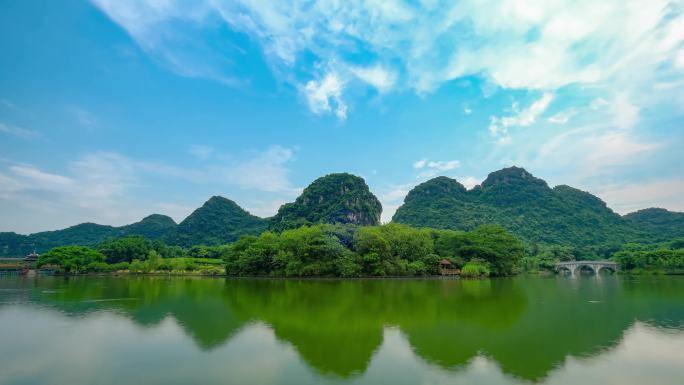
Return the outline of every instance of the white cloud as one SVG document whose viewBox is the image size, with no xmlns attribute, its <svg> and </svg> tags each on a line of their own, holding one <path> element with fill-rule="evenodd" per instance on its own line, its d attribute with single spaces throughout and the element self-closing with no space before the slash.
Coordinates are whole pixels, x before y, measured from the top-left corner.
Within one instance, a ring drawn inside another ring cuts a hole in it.
<svg viewBox="0 0 684 385">
<path fill-rule="evenodd" d="M 359 67 L 355 67 L 351 69 L 352 73 L 360 79 L 376 88 L 381 93 L 389 92 L 397 80 L 397 74 L 380 66 L 374 66 L 365 68 Z"/>
<path fill-rule="evenodd" d="M 434 176 L 440 173 L 440 172 L 452 170 L 461 166 L 460 161 L 456 160 L 438 161 L 431 161 L 428 159 L 422 159 L 413 163 L 413 168 L 417 170 L 423 170 L 418 174 L 417 178 L 425 178 Z"/>
<path fill-rule="evenodd" d="M 276 200 L 260 201 L 255 201 L 247 202 L 245 208 L 247 210 L 252 214 L 262 217 L 270 217 L 276 214 L 279 208 L 284 204 L 291 201 L 280 199 L 274 199 Z"/>
<path fill-rule="evenodd" d="M 623 92 L 619 92 L 611 96 L 609 100 L 599 97 L 593 100 L 590 104 L 590 109 L 594 111 L 598 111 L 605 107 L 612 115 L 612 128 L 627 129 L 633 128 L 639 121 L 640 108 L 633 103 L 627 93 Z"/>
<path fill-rule="evenodd" d="M 675 59 L 675 63 L 678 69 L 684 69 L 684 49 L 681 49 L 678 53 Z"/>
<path fill-rule="evenodd" d="M 24 139 L 33 139 L 37 138 L 41 136 L 39 132 L 34 130 L 27 129 L 11 125 L 0 123 L 0 133 L 4 133 Z"/>
<path fill-rule="evenodd" d="M 445 171 L 454 169 L 458 167 L 460 167 L 460 162 L 457 160 L 450 160 L 448 161 L 432 161 L 428 162 L 427 167 L 428 168 L 434 169 L 440 171 Z"/>
<path fill-rule="evenodd" d="M 425 167 L 427 165 L 428 159 L 422 159 L 413 163 L 413 168 L 417 169 L 421 169 Z"/>
<path fill-rule="evenodd" d="M 309 107 L 314 114 L 321 114 L 335 111 L 334 112 L 338 119 L 342 120 L 346 119 L 348 107 L 341 97 L 344 84 L 336 73 L 328 73 L 320 81 L 311 80 L 303 87 L 302 91 L 306 97 Z"/>
<path fill-rule="evenodd" d="M 70 178 L 63 176 L 42 171 L 30 165 L 15 165 L 8 168 L 22 180 L 28 183 L 28 186 L 34 188 L 51 188 L 65 186 L 72 186 L 75 182 Z"/>
<path fill-rule="evenodd" d="M 527 108 L 520 110 L 516 102 L 513 104 L 512 108 L 513 115 L 499 117 L 491 116 L 490 121 L 489 130 L 492 135 L 499 138 L 499 144 L 507 144 L 510 142 L 509 127 L 526 127 L 535 123 L 540 115 L 546 110 L 554 98 L 554 94 L 546 92 L 539 99 L 535 101 Z"/>
<path fill-rule="evenodd" d="M 433 169 L 440 171 L 445 171 L 454 169 L 460 166 L 460 162 L 458 160 L 440 161 L 431 161 L 427 159 L 422 159 L 413 163 L 413 167 L 416 169 L 428 168 Z"/>
<path fill-rule="evenodd" d="M 550 123 L 562 125 L 566 124 L 573 116 L 577 114 L 576 110 L 572 108 L 565 110 L 557 113 L 548 118 L 548 120 Z"/>
<path fill-rule="evenodd" d="M 289 171 L 286 166 L 294 157 L 294 150 L 278 146 L 271 146 L 266 151 L 259 153 L 248 159 L 229 165 L 225 170 L 225 182 L 235 184 L 244 189 L 253 189 L 261 191 L 274 192 L 285 192 L 291 194 L 296 194 L 300 189 L 293 187 L 289 179 Z"/>
<path fill-rule="evenodd" d="M 466 176 L 461 178 L 457 178 L 458 181 L 462 184 L 468 189 L 472 189 L 473 188 L 481 183 L 481 179 L 473 176 Z"/>
<path fill-rule="evenodd" d="M 0 184 L 0 210 L 9 213 L 15 212 L 18 214 L 0 217 L 0 228 L 9 231 L 31 232 L 66 227 L 80 222 L 95 221 L 113 224 L 123 224 L 137 220 L 150 213 L 151 204 L 142 205 L 134 200 L 127 198 L 124 193 L 131 189 L 129 172 L 115 157 L 88 155 L 70 164 L 68 173 L 56 173 L 44 170 L 33 165 L 17 164 L 8 166 L 2 178 L 5 183 Z"/>
<path fill-rule="evenodd" d="M 603 134 L 591 135 L 582 139 L 577 143 L 584 148 L 586 154 L 583 161 L 586 169 L 604 169 L 613 166 L 638 163 L 638 160 L 643 156 L 651 153 L 662 146 L 657 143 L 650 143 L 641 141 L 626 133 L 620 132 L 610 132 Z"/>
<path fill-rule="evenodd" d="M 670 210 L 684 212 L 684 180 L 663 179 L 663 180 L 642 181 L 638 183 L 612 184 L 599 188 L 596 193 L 600 197 L 608 203 L 609 207 L 618 212 L 624 214 L 641 209 L 653 207 L 659 207 L 666 208 Z"/>
<path fill-rule="evenodd" d="M 639 108 L 632 103 L 624 93 L 620 93 L 615 98 L 610 108 L 614 116 L 614 122 L 617 127 L 621 129 L 628 129 L 635 126 L 639 118 Z"/>
<path fill-rule="evenodd" d="M 648 89 L 660 79 L 681 78 L 681 43 L 684 39 L 682 9 L 675 0 L 604 0 L 599 4 L 591 0 L 570 1 L 520 0 L 467 0 L 455 3 L 387 1 L 315 1 L 295 0 L 271 2 L 247 0 L 228 1 L 200 0 L 196 2 L 140 0 L 91 0 L 107 15 L 126 30 L 147 53 L 176 72 L 186 76 L 200 76 L 230 83 L 241 77 L 232 70 L 245 51 L 228 43 L 219 48 L 206 42 L 202 32 L 215 28 L 219 19 L 232 30 L 247 35 L 261 47 L 268 64 L 279 79 L 301 88 L 302 83 L 318 90 L 324 80 L 312 76 L 322 67 L 347 81 L 350 68 L 362 80 L 381 91 L 413 89 L 420 94 L 431 92 L 446 82 L 475 75 L 494 87 L 548 91 L 571 85 L 602 86 L 613 90 Z M 346 116 L 347 104 L 331 108 L 327 97 L 319 96 L 310 106 L 314 111 Z M 391 63 L 394 70 L 368 65 L 369 56 L 379 63 Z M 342 100 L 343 87 L 332 87 L 340 90 L 334 97 Z"/>
<path fill-rule="evenodd" d="M 397 209 L 402 204 L 404 199 L 408 193 L 415 185 L 411 183 L 406 184 L 394 184 L 382 187 L 379 190 L 378 198 L 381 202 L 383 208 L 381 221 L 384 223 L 390 222 Z"/>
<path fill-rule="evenodd" d="M 635 136 L 632 132 L 618 130 L 605 132 L 592 126 L 575 129 L 556 135 L 539 146 L 534 159 L 528 162 L 517 160 L 522 164 L 532 164 L 535 168 L 546 169 L 555 169 L 559 170 L 568 166 L 571 170 L 573 180 L 580 180 L 601 175 L 618 167 L 642 163 L 649 156 L 662 147 L 661 143 L 650 142 Z"/>
<path fill-rule="evenodd" d="M 195 191 L 208 191 L 200 200 L 215 194 L 223 195 L 236 188 L 248 191 L 251 196 L 273 193 L 289 196 L 297 195 L 302 189 L 293 187 L 289 179 L 288 163 L 294 159 L 294 150 L 278 146 L 272 146 L 264 150 L 243 154 L 238 160 L 228 157 L 197 168 L 185 168 L 149 160 L 130 158 L 114 152 L 94 152 L 85 154 L 68 164 L 64 172 L 56 173 L 28 164 L 8 164 L 4 170 L 0 169 L 0 211 L 18 214 L 0 216 L 0 230 L 30 232 L 60 228 L 86 221 L 117 225 L 130 223 L 154 212 L 171 215 L 177 220 L 181 220 L 196 206 L 160 201 L 158 192 L 163 191 L 166 197 L 174 192 L 163 189 L 169 179 L 190 182 Z"/>
<path fill-rule="evenodd" d="M 600 97 L 599 97 L 595 99 L 590 103 L 590 108 L 593 110 L 597 110 L 605 106 L 610 105 L 610 103 L 604 99 Z"/>
</svg>

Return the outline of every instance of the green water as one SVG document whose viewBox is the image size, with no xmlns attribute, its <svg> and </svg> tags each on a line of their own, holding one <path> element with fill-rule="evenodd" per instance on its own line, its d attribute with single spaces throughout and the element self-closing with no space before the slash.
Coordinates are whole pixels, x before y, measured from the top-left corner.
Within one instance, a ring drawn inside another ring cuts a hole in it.
<svg viewBox="0 0 684 385">
<path fill-rule="evenodd" d="M 223 279 L 138 277 L 24 278 L 0 277 L 0 384 L 350 384 L 509 384 L 532 383 L 565 384 L 682 384 L 684 380 L 684 277 L 519 278 L 486 280 L 229 280 Z"/>
</svg>

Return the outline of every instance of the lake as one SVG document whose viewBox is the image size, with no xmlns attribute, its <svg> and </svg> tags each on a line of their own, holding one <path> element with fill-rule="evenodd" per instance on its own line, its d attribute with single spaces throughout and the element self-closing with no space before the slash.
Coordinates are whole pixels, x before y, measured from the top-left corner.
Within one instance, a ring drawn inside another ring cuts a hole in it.
<svg viewBox="0 0 684 385">
<path fill-rule="evenodd" d="M 484 280 L 400 279 L 374 280 L 291 280 L 140 277 L 0 277 L 0 384 L 329 384 L 650 384 L 682 384 L 684 376 L 684 277 L 523 277 Z"/>
</svg>

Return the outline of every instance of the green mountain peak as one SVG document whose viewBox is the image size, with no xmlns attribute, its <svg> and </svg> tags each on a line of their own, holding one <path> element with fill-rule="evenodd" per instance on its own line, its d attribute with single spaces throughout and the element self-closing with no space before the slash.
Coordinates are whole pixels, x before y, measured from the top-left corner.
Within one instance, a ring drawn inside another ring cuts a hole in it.
<svg viewBox="0 0 684 385">
<path fill-rule="evenodd" d="M 173 233 L 167 236 L 167 242 L 184 246 L 203 244 L 212 245 L 228 243 L 236 240 L 242 235 L 252 234 L 257 235 L 267 228 L 267 221 L 249 213 L 232 200 L 219 196 L 213 196 L 181 222 Z"/>
<path fill-rule="evenodd" d="M 301 195 L 293 202 L 281 206 L 278 212 L 271 220 L 271 228 L 278 230 L 296 227 L 306 224 L 321 223 L 344 223 L 362 225 L 379 225 L 382 207 L 380 202 L 370 191 L 363 178 L 347 173 L 333 173 L 317 179 L 304 189 Z"/>
</svg>

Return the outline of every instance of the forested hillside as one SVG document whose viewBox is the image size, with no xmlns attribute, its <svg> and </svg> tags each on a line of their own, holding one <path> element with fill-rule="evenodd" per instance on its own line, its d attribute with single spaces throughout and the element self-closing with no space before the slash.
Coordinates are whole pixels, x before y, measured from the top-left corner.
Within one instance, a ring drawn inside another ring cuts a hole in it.
<svg viewBox="0 0 684 385">
<path fill-rule="evenodd" d="M 271 229 L 280 230 L 294 228 L 307 224 L 330 223 L 338 223 L 362 225 L 379 225 L 382 207 L 380 202 L 370 191 L 363 178 L 345 173 L 339 173 L 329 175 L 319 178 L 309 185 L 294 202 L 283 205 L 271 220 Z"/>
<path fill-rule="evenodd" d="M 670 213 L 665 210 L 637 215 L 633 214 L 623 218 L 614 212 L 599 198 L 589 193 L 564 185 L 550 188 L 545 181 L 535 177 L 522 168 L 510 167 L 491 173 L 481 185 L 469 190 L 454 179 L 443 177 L 435 178 L 419 185 L 409 192 L 403 204 L 393 217 L 393 221 L 410 225 L 458 230 L 470 230 L 484 224 L 499 224 L 525 241 L 550 245 L 577 246 L 609 246 L 642 239 L 663 229 L 667 230 L 667 237 L 684 236 L 684 227 L 677 225 L 677 213 Z"/>
</svg>

